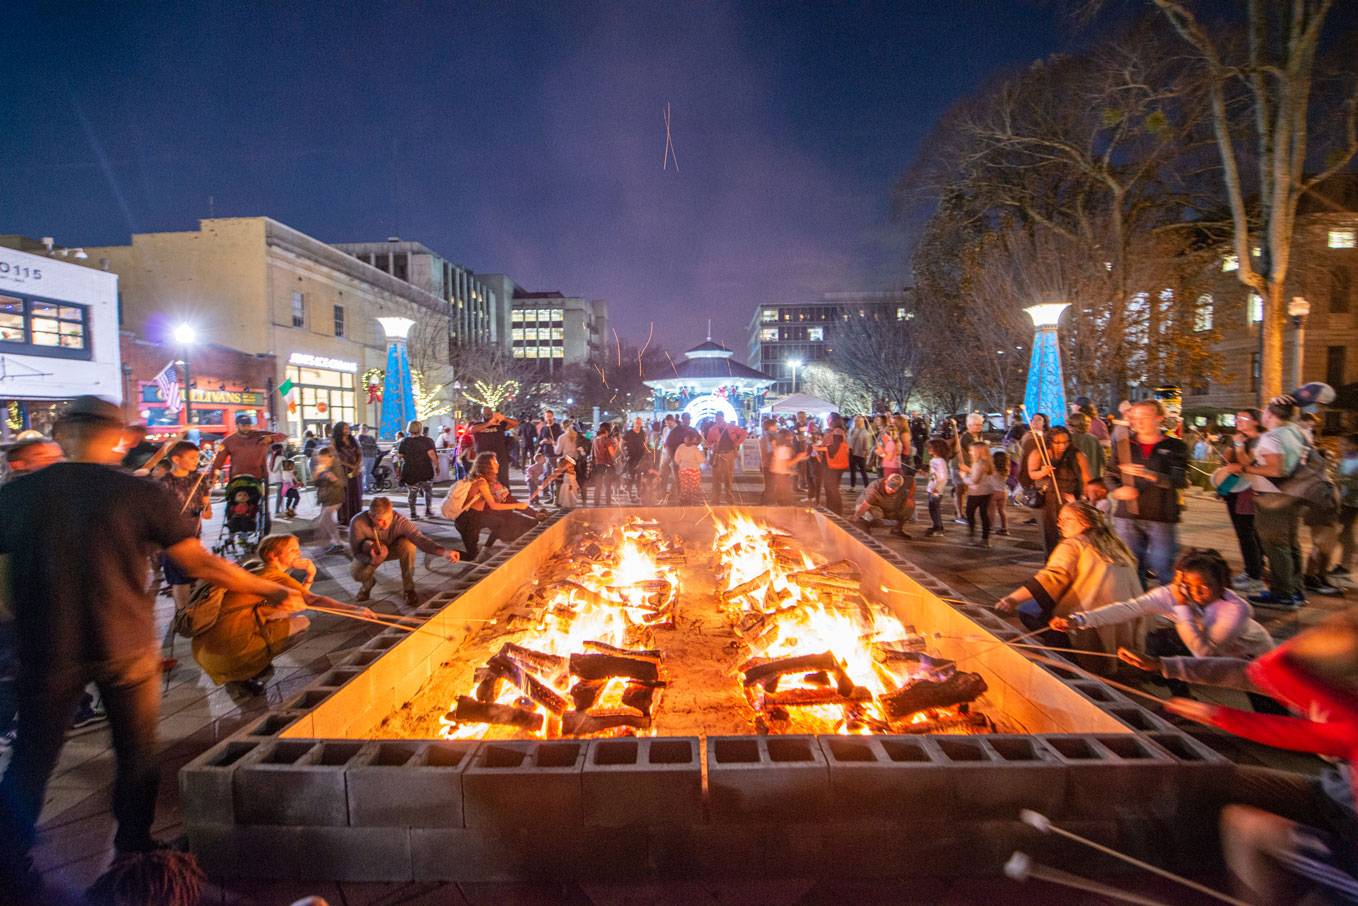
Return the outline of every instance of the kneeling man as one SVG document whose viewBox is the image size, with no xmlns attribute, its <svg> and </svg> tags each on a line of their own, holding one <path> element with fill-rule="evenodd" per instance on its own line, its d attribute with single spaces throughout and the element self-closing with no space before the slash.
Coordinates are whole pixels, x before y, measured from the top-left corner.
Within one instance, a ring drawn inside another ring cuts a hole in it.
<svg viewBox="0 0 1358 906">
<path fill-rule="evenodd" d="M 911 538 L 900 526 L 913 515 L 913 500 L 907 480 L 900 473 L 893 473 L 866 486 L 858 499 L 854 515 L 858 526 L 869 532 L 873 526 L 889 521 L 897 523 L 890 534 L 907 539 Z"/>
<path fill-rule="evenodd" d="M 375 497 L 368 509 L 357 514 L 349 524 L 349 540 L 353 557 L 350 575 L 361 584 L 355 600 L 361 602 L 369 600 L 378 566 L 394 557 L 399 560 L 406 603 L 410 606 L 417 606 L 419 602 L 414 583 L 414 568 L 417 549 L 452 562 L 458 562 L 458 552 L 443 548 L 423 534 L 408 518 L 395 512 L 389 497 Z"/>
</svg>

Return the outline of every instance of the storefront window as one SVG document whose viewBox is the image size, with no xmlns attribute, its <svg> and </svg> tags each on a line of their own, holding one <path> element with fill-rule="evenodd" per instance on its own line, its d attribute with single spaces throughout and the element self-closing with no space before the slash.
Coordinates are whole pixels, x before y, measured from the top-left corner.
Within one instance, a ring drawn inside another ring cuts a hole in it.
<svg viewBox="0 0 1358 906">
<path fill-rule="evenodd" d="M 295 412 L 289 411 L 286 417 L 289 432 L 298 437 L 308 430 L 314 431 L 318 437 L 328 437 L 331 425 L 338 420 L 353 424 L 356 420 L 356 394 L 354 390 L 355 377 L 352 373 L 294 366 L 286 368 L 286 375 L 295 385 L 294 391 L 288 395 L 288 400 L 297 404 Z"/>
<path fill-rule="evenodd" d="M 72 305 L 14 296 L 0 296 L 0 349 L 50 357 L 90 359 L 91 355 L 87 326 L 87 310 L 86 306 Z"/>
</svg>

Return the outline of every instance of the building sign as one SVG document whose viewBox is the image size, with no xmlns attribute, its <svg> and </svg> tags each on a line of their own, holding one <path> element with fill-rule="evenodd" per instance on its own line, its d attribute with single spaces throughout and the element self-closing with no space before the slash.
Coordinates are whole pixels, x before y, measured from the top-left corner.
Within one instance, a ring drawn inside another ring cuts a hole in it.
<svg viewBox="0 0 1358 906">
<path fill-rule="evenodd" d="M 265 395 L 260 392 L 236 390 L 216 390 L 195 388 L 190 391 L 190 401 L 194 404 L 212 404 L 262 408 L 266 406 Z M 163 403 L 163 396 L 157 384 L 151 383 L 143 386 L 141 400 L 147 403 Z"/>
<path fill-rule="evenodd" d="M 290 355 L 289 363 L 298 366 L 321 369 L 357 373 L 357 363 L 323 356 L 294 352 Z"/>
<path fill-rule="evenodd" d="M 26 260 L 0 257 L 0 285 L 28 285 L 41 282 L 43 278 L 43 271 L 41 267 L 31 266 Z M 26 254 L 25 258 L 32 258 Z"/>
</svg>

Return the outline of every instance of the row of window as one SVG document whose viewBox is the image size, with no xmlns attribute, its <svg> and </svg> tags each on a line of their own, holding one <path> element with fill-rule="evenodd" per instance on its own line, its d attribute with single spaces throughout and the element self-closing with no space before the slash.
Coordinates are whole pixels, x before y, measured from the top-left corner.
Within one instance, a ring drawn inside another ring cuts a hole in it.
<svg viewBox="0 0 1358 906">
<path fill-rule="evenodd" d="M 87 307 L 18 296 L 0 296 L 0 351 L 26 352 L 49 357 L 90 359 L 92 353 L 90 340 Z"/>
<path fill-rule="evenodd" d="M 786 336 L 782 337 L 789 340 L 800 339 L 820 342 L 824 342 L 824 327 L 816 326 L 805 328 L 805 337 L 793 336 L 798 331 L 795 327 L 785 329 Z M 764 342 L 773 342 L 780 341 L 780 328 L 776 327 L 761 328 L 760 339 Z"/>
<path fill-rule="evenodd" d="M 1328 230 L 1327 239 L 1327 244 L 1330 249 L 1353 249 L 1358 247 L 1358 229 L 1352 228 L 1337 228 Z M 1222 261 L 1222 271 L 1227 272 L 1239 270 L 1239 259 L 1237 255 L 1231 254 L 1224 257 Z M 1260 255 L 1260 247 L 1255 247 L 1251 249 L 1251 255 L 1256 257 Z"/>
<path fill-rule="evenodd" d="M 512 341 L 563 340 L 563 327 L 541 328 L 511 328 L 511 337 Z"/>
<path fill-rule="evenodd" d="M 547 347 L 525 346 L 514 346 L 512 351 L 513 358 L 542 359 L 564 359 L 564 348 L 559 346 Z"/>
<path fill-rule="evenodd" d="M 811 306 L 794 310 L 770 308 L 762 309 L 761 320 L 766 323 L 781 321 L 819 321 L 848 320 L 852 313 L 839 306 Z M 895 320 L 908 320 L 914 316 L 904 305 L 895 308 Z M 869 309 L 857 309 L 857 317 L 869 317 Z M 875 309 L 870 317 L 877 321 L 880 316 Z"/>
<path fill-rule="evenodd" d="M 291 301 L 291 323 L 293 328 L 306 328 L 307 324 L 305 294 L 299 291 L 293 291 Z M 333 305 L 332 320 L 333 333 L 335 337 L 342 338 L 346 336 L 346 322 L 344 305 Z"/>
<path fill-rule="evenodd" d="M 564 324 L 564 309 L 556 309 L 516 309 L 511 312 L 511 323 L 517 324 L 522 323 Z"/>
</svg>

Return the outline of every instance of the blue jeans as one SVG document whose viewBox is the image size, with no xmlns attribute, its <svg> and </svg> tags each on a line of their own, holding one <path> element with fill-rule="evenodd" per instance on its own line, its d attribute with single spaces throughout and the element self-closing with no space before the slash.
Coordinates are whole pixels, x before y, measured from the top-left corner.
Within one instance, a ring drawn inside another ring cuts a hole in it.
<svg viewBox="0 0 1358 906">
<path fill-rule="evenodd" d="M 1115 532 L 1130 549 L 1137 559 L 1139 577 L 1145 587 L 1144 572 L 1148 570 L 1156 575 L 1161 585 L 1169 585 L 1173 577 L 1173 567 L 1177 554 L 1177 525 L 1173 523 L 1118 517 L 1114 519 Z"/>
<path fill-rule="evenodd" d="M 363 457 L 361 466 L 362 484 L 363 493 L 369 492 L 372 488 L 372 471 L 375 461 L 375 457 Z"/>
</svg>

